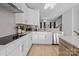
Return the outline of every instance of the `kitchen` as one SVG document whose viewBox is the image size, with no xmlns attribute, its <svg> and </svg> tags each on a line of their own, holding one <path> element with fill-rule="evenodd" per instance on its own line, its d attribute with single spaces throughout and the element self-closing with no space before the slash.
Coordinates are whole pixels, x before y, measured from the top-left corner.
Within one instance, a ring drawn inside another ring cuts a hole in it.
<svg viewBox="0 0 79 59">
<path fill-rule="evenodd" d="M 76 55 L 75 56 L 79 55 L 78 53 L 77 53 L 79 49 L 77 48 L 79 47 L 78 42 L 78 34 L 79 36 L 78 29 L 78 14 L 79 6 L 78 8 L 79 4 L 77 3 L 0 3 L 0 56 L 43 56 L 41 55 L 46 56 L 64 56 L 62 55 L 68 56 L 72 56 Z M 46 52 L 46 53 L 43 54 L 43 52 Z M 45 6 L 47 5 L 48 7 Z M 50 52 L 49 50 L 50 48 Z M 54 51 L 55 49 L 55 53 Z M 71 40 L 68 40 L 69 39 Z M 69 45 L 71 46 L 68 46 Z M 52 47 L 54 48 L 51 48 Z M 61 49 L 62 48 L 64 49 Z M 43 51 L 42 50 L 43 48 Z M 47 51 L 44 51 L 45 50 Z"/>
</svg>

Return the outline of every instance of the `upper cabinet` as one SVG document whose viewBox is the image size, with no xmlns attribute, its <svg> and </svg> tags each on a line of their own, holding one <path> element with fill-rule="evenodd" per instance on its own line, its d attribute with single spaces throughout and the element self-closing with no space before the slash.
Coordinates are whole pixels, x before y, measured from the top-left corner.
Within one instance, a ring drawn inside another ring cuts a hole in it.
<svg viewBox="0 0 79 59">
<path fill-rule="evenodd" d="M 33 25 L 39 25 L 37 26 L 41 25 L 38 23 L 40 23 L 39 18 L 40 14 L 39 16 L 39 10 L 31 9 L 26 6 L 27 5 L 22 3 L 18 5 L 16 4 L 18 7 L 22 9 L 24 13 L 15 13 L 16 20 L 16 24 L 20 24 Z M 21 6 L 22 7 L 20 7 L 20 6 Z"/>
<path fill-rule="evenodd" d="M 27 8 L 28 7 L 24 4 L 22 3 L 17 6 L 20 7 L 23 11 L 25 13 L 15 13 L 16 24 L 26 24 L 27 18 L 27 13 L 28 15 L 27 11 L 28 13 Z"/>
<path fill-rule="evenodd" d="M 39 18 L 40 17 L 39 10 L 29 9 L 28 9 L 27 22 L 28 25 L 39 25 L 37 26 L 41 25 L 38 23 L 40 23 Z"/>
</svg>

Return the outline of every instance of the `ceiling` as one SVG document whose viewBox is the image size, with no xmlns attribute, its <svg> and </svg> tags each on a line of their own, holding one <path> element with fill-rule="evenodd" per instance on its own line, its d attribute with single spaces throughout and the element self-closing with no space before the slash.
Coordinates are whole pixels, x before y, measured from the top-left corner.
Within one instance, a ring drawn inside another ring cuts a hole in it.
<svg viewBox="0 0 79 59">
<path fill-rule="evenodd" d="M 56 3 L 56 6 L 55 7 L 51 9 L 52 8 L 45 9 L 47 10 L 44 9 L 45 3 L 26 3 L 27 6 L 32 9 L 39 9 L 40 10 L 40 14 L 41 18 L 49 18 L 54 19 L 59 16 L 66 11 L 71 8 L 75 6 L 76 5 L 78 4 L 76 3 Z"/>
</svg>

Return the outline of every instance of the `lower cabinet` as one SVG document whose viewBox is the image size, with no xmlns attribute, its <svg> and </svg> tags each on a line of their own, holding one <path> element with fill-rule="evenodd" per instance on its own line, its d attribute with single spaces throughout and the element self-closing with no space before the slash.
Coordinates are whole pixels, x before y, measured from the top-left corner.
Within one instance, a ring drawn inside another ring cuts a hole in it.
<svg viewBox="0 0 79 59">
<path fill-rule="evenodd" d="M 14 41 L 6 45 L 6 55 L 9 56 L 20 56 L 20 54 L 19 43 L 16 41 Z"/>
<path fill-rule="evenodd" d="M 6 45 L 6 50 L 5 50 L 1 50 L 0 54 L 4 56 L 4 55 L 11 56 L 26 56 L 28 53 L 32 45 L 32 38 L 31 34 L 27 34 L 29 35 L 26 35 L 10 43 Z M 5 48 L 4 47 L 4 49 L 5 49 Z M 6 54 L 5 52 L 6 51 Z"/>
<path fill-rule="evenodd" d="M 26 56 L 28 53 L 32 45 L 32 41 L 31 34 L 29 34 L 23 37 L 24 39 L 25 40 L 21 43 L 20 48 L 21 53 L 19 53 L 23 56 Z"/>
<path fill-rule="evenodd" d="M 32 45 L 32 35 L 30 34 L 29 33 L 26 41 L 26 55 L 28 55 L 28 53 Z"/>
<path fill-rule="evenodd" d="M 32 35 L 32 43 L 35 44 L 52 44 L 52 32 L 33 32 Z"/>
<path fill-rule="evenodd" d="M 21 54 L 20 53 L 19 46 L 17 47 L 10 52 L 8 52 L 7 56 L 20 56 Z"/>
<path fill-rule="evenodd" d="M 7 48 L 5 47 L 2 48 L 1 46 L 2 49 L 0 49 L 0 56 L 6 56 L 6 49 L 3 48 Z"/>
</svg>

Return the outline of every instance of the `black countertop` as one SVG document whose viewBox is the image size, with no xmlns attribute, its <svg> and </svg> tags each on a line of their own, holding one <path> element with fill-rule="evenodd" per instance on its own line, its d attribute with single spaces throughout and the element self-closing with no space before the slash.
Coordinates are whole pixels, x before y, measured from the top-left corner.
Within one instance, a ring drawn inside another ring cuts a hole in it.
<svg viewBox="0 0 79 59">
<path fill-rule="evenodd" d="M 0 45 L 4 45 L 9 43 L 19 38 L 20 37 L 24 36 L 25 35 L 18 36 L 15 34 L 11 35 L 10 35 L 3 37 L 0 38 Z"/>
<path fill-rule="evenodd" d="M 0 37 L 0 45 L 5 45 L 21 37 L 28 34 L 29 33 L 33 31 L 27 31 L 29 32 L 25 32 L 27 33 L 19 36 L 16 34 L 9 35 L 4 37 Z"/>
</svg>

